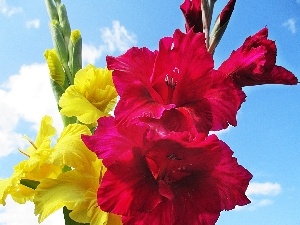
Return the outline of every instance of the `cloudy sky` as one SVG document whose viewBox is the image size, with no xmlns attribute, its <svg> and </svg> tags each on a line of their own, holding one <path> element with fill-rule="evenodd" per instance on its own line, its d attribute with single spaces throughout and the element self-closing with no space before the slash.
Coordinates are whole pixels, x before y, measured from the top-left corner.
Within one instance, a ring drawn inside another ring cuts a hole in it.
<svg viewBox="0 0 300 225">
<path fill-rule="evenodd" d="M 230 146 L 241 164 L 245 166 L 254 176 L 247 193 L 252 203 L 245 207 L 238 207 L 232 211 L 222 213 L 217 225 L 284 225 L 300 225 L 299 210 L 300 200 L 300 130 L 300 87 L 296 86 L 267 85 L 268 86 L 246 88 L 247 99 L 238 114 L 238 126 L 221 133 L 219 137 Z M 48 27 L 49 20 L 43 1 L 39 0 L 0 0 L 0 140 L 0 178 L 11 176 L 13 166 L 25 158 L 16 149 L 26 147 L 27 143 L 21 138 L 25 134 L 34 139 L 41 117 L 46 114 L 55 118 L 55 124 L 59 130 L 62 127 L 49 84 L 48 72 L 43 56 L 44 51 L 53 47 Z M 132 46 L 146 46 L 151 49 L 157 49 L 159 39 L 165 36 L 171 36 L 176 28 L 184 29 L 184 20 L 179 7 L 183 0 L 150 1 L 89 0 L 65 0 L 72 29 L 80 29 L 83 37 L 83 55 L 85 64 L 92 63 L 100 67 L 105 67 L 105 55 L 119 55 Z M 235 10 L 227 30 L 214 56 L 216 68 L 226 59 L 232 51 L 240 46 L 246 38 L 266 26 L 269 28 L 269 37 L 275 40 L 278 48 L 277 64 L 285 67 L 300 77 L 300 0 L 283 1 L 277 0 L 237 0 Z M 7 206 L 0 208 L 0 225 L 38 224 L 33 212 L 33 204 L 18 205 L 8 198 Z M 41 224 L 63 224 L 61 212 L 57 213 Z M 218 0 L 215 7 L 215 13 L 219 12 L 227 0 Z"/>
</svg>

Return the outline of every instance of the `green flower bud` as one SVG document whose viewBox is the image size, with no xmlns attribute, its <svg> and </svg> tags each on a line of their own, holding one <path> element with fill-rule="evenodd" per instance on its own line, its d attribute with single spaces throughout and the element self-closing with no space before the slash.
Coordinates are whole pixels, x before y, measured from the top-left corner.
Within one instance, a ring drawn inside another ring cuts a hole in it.
<svg viewBox="0 0 300 225">
<path fill-rule="evenodd" d="M 76 72 L 82 68 L 82 40 L 81 35 L 79 30 L 73 30 L 71 34 L 69 46 L 70 62 L 69 60 L 71 70 L 73 75 L 74 77 L 76 73 Z"/>
<path fill-rule="evenodd" d="M 56 7 L 52 0 L 45 0 L 45 2 L 48 14 L 51 20 L 57 20 L 58 22 L 59 18 L 57 12 Z"/>
<path fill-rule="evenodd" d="M 62 64 L 68 63 L 68 50 L 65 43 L 64 37 L 59 24 L 58 21 L 55 20 L 54 19 L 50 25 L 50 31 L 52 36 L 53 44 L 57 52 L 59 60 L 60 60 Z"/>
<path fill-rule="evenodd" d="M 70 84 L 74 83 L 73 82 L 73 78 L 70 72 L 69 65 L 68 67 L 69 56 L 68 49 L 65 43 L 65 40 L 61 30 L 61 28 L 58 21 L 53 20 L 51 24 L 50 25 L 50 30 L 52 37 L 53 43 L 59 59 L 63 67 L 68 79 Z"/>
<path fill-rule="evenodd" d="M 66 46 L 68 46 L 69 40 L 71 33 L 71 29 L 68 18 L 66 8 L 64 4 L 60 4 L 57 6 L 58 18 L 59 16 L 59 21 L 62 31 L 63 36 L 65 40 Z"/>
</svg>

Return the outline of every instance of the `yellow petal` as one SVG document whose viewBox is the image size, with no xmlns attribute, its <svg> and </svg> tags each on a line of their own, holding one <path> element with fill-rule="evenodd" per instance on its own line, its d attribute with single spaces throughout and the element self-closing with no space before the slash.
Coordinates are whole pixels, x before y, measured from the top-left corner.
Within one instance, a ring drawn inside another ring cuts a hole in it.
<svg viewBox="0 0 300 225">
<path fill-rule="evenodd" d="M 24 203 L 29 200 L 33 200 L 34 194 L 34 190 L 21 184 L 20 181 L 23 179 L 27 179 L 35 181 L 40 181 L 44 178 L 56 178 L 61 172 L 62 166 L 53 165 L 53 164 L 49 162 L 49 158 L 51 151 L 50 145 L 51 139 L 55 134 L 56 132 L 55 128 L 52 125 L 52 117 L 46 116 L 42 118 L 40 129 L 37 135 L 35 142 L 30 141 L 31 146 L 26 149 L 27 153 L 25 154 L 29 156 L 28 160 L 23 160 L 14 167 L 14 171 L 11 177 L 0 181 L 1 186 L 0 190 L 1 204 L 5 204 L 5 199 L 9 193 L 15 201 L 19 203 Z"/>
<path fill-rule="evenodd" d="M 99 117 L 110 115 L 109 114 L 114 107 L 116 102 L 117 94 L 112 79 L 112 71 L 107 69 L 97 68 L 89 64 L 86 68 L 80 70 L 76 73 L 74 81 L 74 85 L 69 86 L 65 92 L 62 96 L 59 101 L 59 105 L 61 108 L 61 114 L 68 116 L 76 116 L 79 121 L 86 124 L 91 124 L 95 123 Z"/>
<path fill-rule="evenodd" d="M 50 50 L 49 49 L 45 51 L 44 56 L 46 60 L 50 73 L 50 77 L 55 81 L 61 86 L 63 86 L 65 79 L 65 74 L 63 70 L 63 68 L 59 60 L 56 52 L 54 49 Z"/>
<path fill-rule="evenodd" d="M 103 117 L 101 116 L 109 115 L 102 112 L 77 90 L 75 86 L 71 85 L 62 96 L 59 101 L 59 106 L 60 104 L 61 109 L 60 113 L 66 116 L 73 117 L 71 116 L 76 116 L 79 121 L 85 124 L 91 124 L 96 122 L 98 118 Z"/>
<path fill-rule="evenodd" d="M 40 184 L 36 190 L 36 194 L 34 200 L 36 208 L 34 213 L 39 214 L 39 221 L 42 221 L 48 216 L 55 211 L 65 206 L 72 211 L 69 216 L 74 220 L 81 223 L 89 223 L 91 219 L 90 218 L 90 214 L 88 213 L 92 200 L 96 200 L 97 191 L 99 184 L 100 173 L 102 165 L 101 161 L 98 159 L 96 163 L 91 163 L 90 165 L 93 169 L 88 172 L 75 169 L 62 174 L 56 179 L 46 179 Z"/>
<path fill-rule="evenodd" d="M 81 134 L 92 135 L 88 127 L 84 125 L 76 124 L 70 124 L 64 129 L 56 144 L 53 148 L 53 151 L 50 158 L 50 161 L 57 165 L 66 165 L 73 168 L 85 167 L 86 169 L 96 158 L 96 154 L 87 149 L 87 148 L 81 139 Z"/>
</svg>

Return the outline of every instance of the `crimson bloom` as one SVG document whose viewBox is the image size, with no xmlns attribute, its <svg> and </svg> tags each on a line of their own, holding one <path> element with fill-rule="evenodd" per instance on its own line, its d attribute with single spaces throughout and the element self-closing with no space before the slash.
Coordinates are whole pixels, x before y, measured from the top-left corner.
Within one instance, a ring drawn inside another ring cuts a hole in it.
<svg viewBox="0 0 300 225">
<path fill-rule="evenodd" d="M 230 57 L 225 61 L 221 65 L 218 70 L 224 73 L 222 75 L 232 78 L 234 82 L 240 87 L 267 84 L 278 84 L 295 85 L 298 81 L 294 74 L 282 67 L 276 65 L 276 58 L 277 50 L 276 45 L 274 41 L 268 39 L 268 28 L 264 28 L 258 32 L 254 35 L 247 38 L 241 47 L 231 53 Z"/>
<path fill-rule="evenodd" d="M 201 5 L 201 1 L 203 0 L 185 0 L 180 6 L 180 8 L 184 15 L 186 22 L 185 26 L 187 33 L 192 28 L 195 33 L 199 32 L 203 32 L 202 14 Z"/>
<path fill-rule="evenodd" d="M 218 130 L 225 129 L 230 124 L 236 126 L 236 114 L 245 98 L 244 94 L 240 89 L 235 87 L 228 79 L 222 78 L 222 74 L 213 68 L 214 65 L 212 55 L 206 50 L 204 34 L 190 31 L 186 34 L 182 33 L 180 30 L 176 30 L 173 37 L 166 37 L 160 40 L 159 47 L 159 51 L 151 51 L 146 48 L 140 48 L 134 47 L 130 49 L 124 54 L 118 57 L 107 56 L 107 65 L 110 70 L 113 70 L 113 80 L 120 98 L 120 100 L 115 110 L 116 119 L 119 123 L 127 125 L 138 119 L 150 124 L 154 123 L 156 127 L 161 125 L 166 128 L 166 132 L 171 131 L 181 131 L 190 130 L 193 128 L 199 132 L 207 133 L 211 130 Z"/>
<path fill-rule="evenodd" d="M 155 132 L 146 125 L 139 124 L 127 127 L 115 126 L 113 117 L 99 118 L 97 131 L 91 136 L 82 136 L 83 141 L 103 162 L 107 169 L 98 191 L 98 202 L 101 209 L 105 211 L 121 215 L 124 224 L 129 225 L 133 224 L 138 225 L 150 224 L 159 225 L 180 225 L 184 224 L 195 225 L 211 225 L 215 224 L 222 210 L 231 210 L 237 205 L 243 206 L 251 202 L 244 194 L 252 176 L 247 170 L 238 164 L 236 158 L 232 157 L 233 153 L 228 146 L 214 135 L 208 137 L 204 134 L 199 134 L 192 136 L 187 132 L 180 133 L 172 132 L 167 135 L 162 135 Z"/>
</svg>

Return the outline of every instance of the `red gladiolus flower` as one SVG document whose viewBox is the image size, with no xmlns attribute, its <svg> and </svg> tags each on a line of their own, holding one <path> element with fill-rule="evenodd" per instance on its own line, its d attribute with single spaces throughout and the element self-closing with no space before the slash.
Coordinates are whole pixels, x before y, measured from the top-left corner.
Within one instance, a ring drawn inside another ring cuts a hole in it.
<svg viewBox="0 0 300 225">
<path fill-rule="evenodd" d="M 105 211 L 121 215 L 124 225 L 138 224 L 171 225 L 180 225 L 184 224 L 195 225 L 211 225 L 215 224 L 222 210 L 231 210 L 237 205 L 243 206 L 251 202 L 244 194 L 252 176 L 247 170 L 238 164 L 236 158 L 232 157 L 233 153 L 228 146 L 214 135 L 208 137 L 204 134 L 198 134 L 192 137 L 188 132 L 180 133 L 172 132 L 164 136 L 153 131 L 146 125 L 136 125 L 125 128 L 115 126 L 114 119 L 110 118 L 100 118 L 98 122 L 98 128 L 92 136 L 83 136 L 82 138 L 86 145 L 102 159 L 107 169 L 98 191 L 98 202 L 101 209 Z"/>
<path fill-rule="evenodd" d="M 264 28 L 254 35 L 247 38 L 241 47 L 234 51 L 232 53 L 228 59 L 224 62 L 222 64 L 218 70 L 223 72 L 224 76 L 231 77 L 236 84 L 241 87 L 245 86 L 249 86 L 265 84 L 283 84 L 292 85 L 297 84 L 298 81 L 294 74 L 282 67 L 276 65 L 276 57 L 277 51 L 276 46 L 274 41 L 268 39 L 268 28 Z"/>
<path fill-rule="evenodd" d="M 184 15 L 186 22 L 185 27 L 187 33 L 191 28 L 195 33 L 199 32 L 203 32 L 202 14 L 201 5 L 201 0 L 185 0 L 180 6 L 180 8 Z"/>
<path fill-rule="evenodd" d="M 207 52 L 204 34 L 190 31 L 186 34 L 182 33 L 180 30 L 176 30 L 173 37 L 166 37 L 162 39 L 159 44 L 159 51 L 153 52 L 146 48 L 138 48 L 134 47 L 130 49 L 124 54 L 118 57 L 107 57 L 107 64 L 109 69 L 113 70 L 113 78 L 120 100 L 115 110 L 115 115 L 118 122 L 124 124 L 129 124 L 138 119 L 150 124 L 154 123 L 156 127 L 162 126 L 167 131 L 182 131 L 194 129 L 200 132 L 208 133 L 211 130 L 216 130 L 225 129 L 230 124 L 236 126 L 236 113 L 245 98 L 244 93 L 233 85 L 231 81 L 222 77 L 221 73 L 213 69 L 213 60 L 212 55 Z"/>
</svg>

